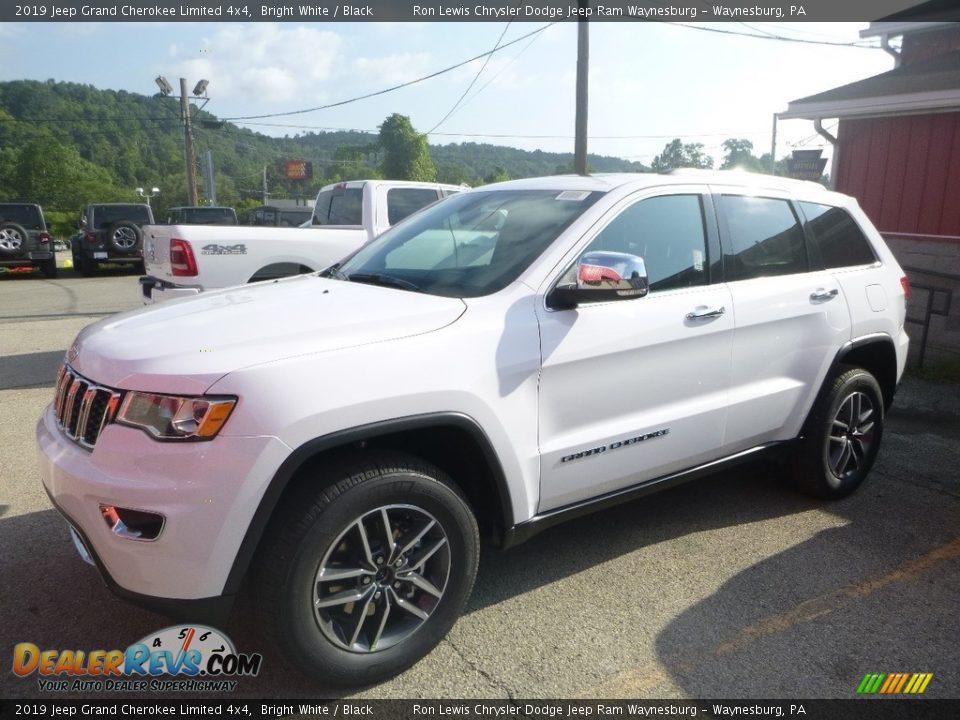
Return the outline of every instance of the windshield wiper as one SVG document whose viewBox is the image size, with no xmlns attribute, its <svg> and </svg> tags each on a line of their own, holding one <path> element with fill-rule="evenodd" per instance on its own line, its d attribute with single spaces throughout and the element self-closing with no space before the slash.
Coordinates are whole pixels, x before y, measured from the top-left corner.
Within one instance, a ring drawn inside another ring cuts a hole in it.
<svg viewBox="0 0 960 720">
<path fill-rule="evenodd" d="M 358 272 L 343 276 L 349 281 L 402 289 L 418 292 L 424 292 L 421 288 L 409 281 L 380 273 L 362 273 Z"/>
</svg>

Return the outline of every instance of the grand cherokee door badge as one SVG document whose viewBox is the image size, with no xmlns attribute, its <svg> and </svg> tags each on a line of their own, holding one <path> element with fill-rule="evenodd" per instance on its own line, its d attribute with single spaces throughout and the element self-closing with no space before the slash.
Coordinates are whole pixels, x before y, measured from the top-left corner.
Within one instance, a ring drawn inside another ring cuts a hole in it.
<svg viewBox="0 0 960 720">
<path fill-rule="evenodd" d="M 646 440 L 667 435 L 670 431 L 669 427 L 663 429 L 617 441 L 611 443 L 561 457 L 561 463 L 566 463 L 575 460 L 597 456 L 606 452 L 616 450 L 637 444 Z"/>
</svg>

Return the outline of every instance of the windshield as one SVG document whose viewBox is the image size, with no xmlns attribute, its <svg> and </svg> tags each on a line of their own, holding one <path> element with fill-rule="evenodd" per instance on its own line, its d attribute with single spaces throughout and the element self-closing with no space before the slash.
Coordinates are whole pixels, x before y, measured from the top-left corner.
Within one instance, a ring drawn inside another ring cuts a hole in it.
<svg viewBox="0 0 960 720">
<path fill-rule="evenodd" d="M 498 291 L 516 279 L 566 228 L 602 195 L 598 192 L 523 190 L 492 190 L 468 192 L 452 196 L 413 216 L 362 248 L 339 267 L 336 276 L 350 278 L 355 274 L 358 281 L 378 281 L 382 284 L 419 290 L 426 293 L 451 297 L 478 297 Z"/>
</svg>

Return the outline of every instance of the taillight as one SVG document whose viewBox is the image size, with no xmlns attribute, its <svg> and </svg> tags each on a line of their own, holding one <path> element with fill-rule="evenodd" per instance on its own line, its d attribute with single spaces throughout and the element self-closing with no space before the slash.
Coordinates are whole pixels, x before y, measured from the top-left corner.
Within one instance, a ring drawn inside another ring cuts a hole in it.
<svg viewBox="0 0 960 720">
<path fill-rule="evenodd" d="M 49 243 L 51 238 L 47 232 L 41 232 L 38 236 L 38 241 L 41 243 Z"/>
<path fill-rule="evenodd" d="M 196 261 L 190 244 L 188 241 L 180 239 L 171 239 L 169 253 L 172 275 L 177 276 L 196 276 L 198 273 Z"/>
<path fill-rule="evenodd" d="M 905 275 L 901 277 L 900 281 L 904 294 L 905 300 L 909 298 L 910 292 L 910 282 L 908 277 Z"/>
<path fill-rule="evenodd" d="M 97 242 L 97 236 L 95 232 L 87 231 L 84 234 L 84 239 L 88 242 Z"/>
</svg>

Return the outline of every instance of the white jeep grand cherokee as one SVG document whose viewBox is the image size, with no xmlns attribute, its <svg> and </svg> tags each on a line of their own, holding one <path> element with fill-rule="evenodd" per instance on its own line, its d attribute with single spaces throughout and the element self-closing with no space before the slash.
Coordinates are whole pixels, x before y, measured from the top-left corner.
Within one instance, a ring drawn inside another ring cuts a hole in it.
<svg viewBox="0 0 960 720">
<path fill-rule="evenodd" d="M 774 449 L 791 453 L 796 483 L 824 499 L 844 497 L 862 483 L 877 456 L 885 416 L 906 363 L 905 275 L 855 201 L 814 184 L 744 174 L 679 172 L 669 175 L 553 177 L 503 183 L 453 196 L 409 218 L 326 272 L 240 287 L 114 316 L 84 329 L 67 354 L 54 398 L 36 427 L 44 486 L 68 522 L 81 555 L 96 564 L 111 589 L 127 598 L 196 620 L 220 620 L 246 578 L 266 633 L 293 663 L 330 683 L 369 683 L 403 671 L 433 648 L 455 622 L 475 582 L 481 532 L 508 547 L 555 522 L 667 487 Z"/>
</svg>

